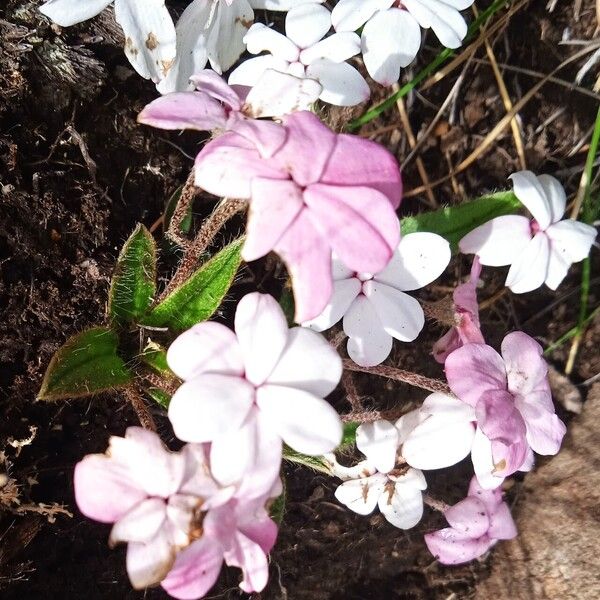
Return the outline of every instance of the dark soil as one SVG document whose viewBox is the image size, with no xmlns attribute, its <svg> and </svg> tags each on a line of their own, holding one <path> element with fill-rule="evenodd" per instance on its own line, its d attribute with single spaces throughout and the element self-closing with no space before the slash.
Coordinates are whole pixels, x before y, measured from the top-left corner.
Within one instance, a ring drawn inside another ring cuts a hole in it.
<svg viewBox="0 0 600 600">
<path fill-rule="evenodd" d="M 108 527 L 84 519 L 74 505 L 71 477 L 74 464 L 87 453 L 104 451 L 108 437 L 137 422 L 134 412 L 118 394 L 60 403 L 34 401 L 51 355 L 71 335 L 103 320 L 110 274 L 120 247 L 137 222 L 150 226 L 161 216 L 166 199 L 186 178 L 202 137 L 166 133 L 136 125 L 136 113 L 156 95 L 152 84 L 139 79 L 130 69 L 118 46 L 120 40 L 108 13 L 95 21 L 60 31 L 35 12 L 35 3 L 10 0 L 0 10 L 0 311 L 0 449 L 7 474 L 17 485 L 21 504 L 64 505 L 74 516 L 56 515 L 54 519 L 33 513 L 17 514 L 15 501 L 0 512 L 0 590 L 3 599 L 164 598 L 162 590 L 132 591 L 125 575 L 124 549 L 107 549 Z M 279 540 L 271 558 L 271 581 L 261 598 L 346 600 L 471 597 L 478 582 L 490 572 L 487 559 L 452 570 L 434 563 L 422 541 L 422 533 L 441 525 L 441 516 L 429 512 L 417 528 L 406 533 L 389 526 L 381 516 L 359 517 L 337 504 L 333 496 L 335 482 L 301 468 L 286 465 L 288 504 Z M 558 175 L 572 194 L 577 187 L 587 147 L 577 147 L 592 124 L 598 101 L 572 89 L 548 83 L 521 112 L 528 168 Z M 444 176 L 474 150 L 505 113 L 484 50 L 466 67 L 458 99 L 419 151 L 432 182 Z M 582 47 L 556 45 L 568 26 L 573 39 L 591 40 L 596 24 L 593 0 L 584 1 L 579 23 L 574 21 L 572 7 L 559 4 L 550 15 L 543 0 L 522 8 L 493 42 L 498 62 L 545 74 Z M 491 344 L 497 344 L 505 332 L 519 327 L 548 344 L 576 324 L 581 270 L 575 267 L 556 294 L 545 289 L 525 296 L 501 295 L 481 314 Z M 435 188 L 435 202 L 448 205 L 507 185 L 506 176 L 519 168 L 509 128 L 469 169 Z M 427 355 L 442 330 L 431 322 L 415 345 L 397 345 L 390 363 L 435 377 L 442 373 Z M 402 401 L 408 408 L 424 394 L 371 376 L 356 378 L 367 405 L 383 408 Z M 459 75 L 461 68 L 441 82 L 406 103 L 415 133 L 425 130 Z M 396 111 L 391 110 L 361 131 L 392 148 L 401 160 L 410 152 Z M 600 372 L 600 320 L 596 320 L 583 339 L 573 377 L 578 384 Z M 430 493 L 452 503 L 464 495 L 469 479 L 468 463 L 429 477 Z M 422 295 L 428 299 L 441 299 L 467 270 L 467 263 L 456 259 L 447 277 Z M 504 74 L 510 96 L 517 101 L 538 79 L 508 70 Z M 225 571 L 213 597 L 239 597 L 237 571 Z M 486 269 L 483 302 L 502 290 L 503 273 Z M 413 159 L 405 172 L 406 191 L 423 185 Z M 570 344 L 554 351 L 551 361 L 562 371 Z M 166 441 L 173 438 L 159 407 L 152 409 Z M 557 75 L 570 83 L 588 55 Z M 426 209 L 426 202 L 410 197 L 403 205 L 403 213 Z M 430 34 L 419 64 L 428 62 L 437 50 Z M 590 307 L 600 302 L 597 276 L 592 275 Z M 17 448 L 10 441 L 28 439 L 33 426 L 36 435 L 30 444 Z M 593 68 L 581 85 L 590 90 L 598 71 Z M 199 202 L 197 220 L 209 209 Z M 594 273 L 598 273 L 598 251 L 594 251 Z M 339 112 L 330 119 L 342 123 Z M 520 483 L 509 492 L 516 497 Z"/>
</svg>

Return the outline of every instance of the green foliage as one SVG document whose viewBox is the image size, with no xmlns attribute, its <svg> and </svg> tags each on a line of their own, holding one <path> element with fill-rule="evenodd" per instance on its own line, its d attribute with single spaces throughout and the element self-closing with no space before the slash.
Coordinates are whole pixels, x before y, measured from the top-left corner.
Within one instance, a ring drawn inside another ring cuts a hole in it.
<svg viewBox="0 0 600 600">
<path fill-rule="evenodd" d="M 144 315 L 151 303 L 156 291 L 156 245 L 153 237 L 143 225 L 139 224 L 124 245 L 118 257 L 109 293 L 108 312 L 110 320 L 117 325 L 125 325 L 138 320 Z"/>
<path fill-rule="evenodd" d="M 450 242 L 451 246 L 455 250 L 460 239 L 475 228 L 496 217 L 516 213 L 523 207 L 512 191 L 503 191 L 478 198 L 472 201 L 455 206 L 441 208 L 437 210 L 406 217 L 401 220 L 401 230 L 403 235 L 423 231 L 435 233 L 440 235 Z"/>
<path fill-rule="evenodd" d="M 144 325 L 159 327 L 167 327 L 175 331 L 182 331 L 197 323 L 205 320 L 212 316 L 221 303 L 232 283 L 241 261 L 241 247 L 244 241 L 240 239 L 227 246 L 199 268 L 190 278 L 177 288 L 155 307 L 143 320 Z"/>
<path fill-rule="evenodd" d="M 323 456 L 310 456 L 300 453 L 285 445 L 283 446 L 283 459 L 293 463 L 298 464 L 329 475 L 332 475 L 330 466 Z"/>
<path fill-rule="evenodd" d="M 167 355 L 166 350 L 159 345 L 151 341 L 140 356 L 141 360 L 154 371 L 160 375 L 172 378 L 176 377 L 169 367 L 167 361 Z"/>
<path fill-rule="evenodd" d="M 280 526 L 284 517 L 286 505 L 287 497 L 287 489 L 285 480 L 282 475 L 282 493 L 278 497 L 274 499 L 269 509 L 270 517 Z"/>
<path fill-rule="evenodd" d="M 171 400 L 171 396 L 163 390 L 155 387 L 151 387 L 146 389 L 146 391 L 151 398 L 158 404 L 165 409 L 168 409 Z"/>
<path fill-rule="evenodd" d="M 69 339 L 54 355 L 46 371 L 38 397 L 41 400 L 53 400 L 89 396 L 100 392 L 125 386 L 132 381 L 133 376 L 117 353 L 118 337 L 114 331 L 104 327 L 97 327 L 82 332 Z"/>
<path fill-rule="evenodd" d="M 356 422 L 350 422 L 344 423 L 343 430 L 343 435 L 342 440 L 337 450 L 343 450 L 349 447 L 354 445 L 356 441 L 356 431 L 360 423 Z"/>
</svg>

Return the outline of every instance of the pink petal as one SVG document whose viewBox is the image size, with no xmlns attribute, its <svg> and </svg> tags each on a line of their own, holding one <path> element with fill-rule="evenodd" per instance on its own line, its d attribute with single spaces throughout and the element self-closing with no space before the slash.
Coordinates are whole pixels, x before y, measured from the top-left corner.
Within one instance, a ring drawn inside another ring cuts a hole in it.
<svg viewBox="0 0 600 600">
<path fill-rule="evenodd" d="M 272 158 L 282 146 L 286 140 L 287 134 L 286 130 L 280 124 L 270 121 L 264 121 L 246 118 L 240 113 L 232 113 L 227 124 L 227 129 L 240 135 L 252 143 L 257 149 L 262 158 Z"/>
<path fill-rule="evenodd" d="M 446 528 L 435 532 L 424 535 L 424 539 L 429 550 L 442 564 L 449 565 L 455 565 L 471 561 L 481 556 L 493 546 L 494 542 L 487 536 L 474 539 L 467 535 L 459 532 L 452 528 Z"/>
<path fill-rule="evenodd" d="M 207 442 L 238 429 L 245 419 L 254 401 L 254 387 L 243 378 L 212 374 L 204 374 L 183 384 L 174 394 L 169 406 L 168 415 L 176 436 L 183 441 L 196 442 Z"/>
<path fill-rule="evenodd" d="M 388 198 L 394 209 L 399 207 L 402 194 L 402 183 L 398 163 L 392 154 L 379 144 L 353 135 L 339 134 L 336 139 L 335 147 L 328 161 L 320 179 L 320 183 L 344 186 L 360 186 L 372 188 L 382 193 Z M 365 157 L 370 157 L 366 161 Z"/>
<path fill-rule="evenodd" d="M 269 517 L 264 507 L 265 502 L 256 503 L 239 501 L 236 506 L 236 513 L 238 516 L 238 530 L 245 536 L 257 544 L 265 554 L 271 551 L 276 541 L 278 530 L 276 523 Z"/>
<path fill-rule="evenodd" d="M 301 189 L 291 180 L 274 180 L 257 177 L 251 183 L 252 197 L 249 208 L 247 234 L 242 253 L 244 260 L 251 261 L 263 256 L 272 250 L 301 211 L 304 205 Z"/>
<path fill-rule="evenodd" d="M 205 69 L 190 77 L 190 82 L 194 85 L 196 89 L 208 95 L 225 104 L 234 111 L 239 111 L 242 104 L 238 95 L 234 89 L 225 82 L 223 78 L 211 69 Z"/>
<path fill-rule="evenodd" d="M 490 526 L 488 534 L 492 539 L 514 539 L 517 535 L 517 529 L 509 508 L 506 503 L 502 502 L 497 508 L 495 512 L 490 515 Z"/>
<path fill-rule="evenodd" d="M 308 216 L 308 210 L 303 210 L 276 245 L 275 250 L 285 262 L 292 279 L 295 303 L 295 322 L 302 322 L 310 320 L 321 314 L 329 302 L 332 293 L 331 256 L 331 250 L 328 244 L 315 229 L 312 221 Z"/>
<path fill-rule="evenodd" d="M 380 207 L 387 210 L 388 223 L 396 218 L 390 205 L 382 194 L 368 188 L 335 187 L 316 184 L 307 188 L 304 193 L 304 199 L 309 209 L 308 213 L 316 228 L 329 243 L 341 261 L 352 270 L 366 272 L 376 272 L 382 269 L 392 256 L 393 247 L 384 237 L 380 227 L 371 223 L 371 219 L 363 216 L 366 206 L 373 205 L 375 211 L 380 213 Z M 347 199 L 359 199 L 363 204 L 361 213 Z M 400 234 L 397 230 L 396 237 Z"/>
<path fill-rule="evenodd" d="M 527 401 L 517 403 L 518 408 L 522 417 L 525 421 L 527 442 L 536 453 L 543 455 L 556 455 L 560 449 L 563 437 L 566 433 L 566 428 L 564 424 L 553 411 L 547 411 L 541 403 L 537 404 Z"/>
<path fill-rule="evenodd" d="M 277 363 L 287 343 L 289 330 L 285 316 L 280 306 L 272 296 L 255 292 L 245 295 L 238 305 L 235 317 L 235 329 L 246 366 L 246 378 L 256 386 L 261 385 L 268 377 Z"/>
<path fill-rule="evenodd" d="M 217 373 L 225 375 L 240 376 L 244 375 L 244 366 L 240 349 L 235 334 L 224 325 L 212 322 L 205 322 L 194 326 L 177 337 L 168 349 L 167 356 L 167 361 L 172 371 L 183 380 L 188 380 L 205 373 Z"/>
<path fill-rule="evenodd" d="M 256 543 L 238 531 L 234 537 L 233 547 L 224 553 L 226 565 L 239 567 L 242 571 L 243 575 L 243 579 L 240 583 L 240 587 L 245 593 L 259 592 L 263 590 L 267 583 L 268 579 L 268 563 L 267 558 L 260 545 Z"/>
<path fill-rule="evenodd" d="M 166 514 L 166 502 L 161 498 L 148 498 L 135 506 L 126 514 L 116 522 L 111 531 L 109 542 L 111 546 L 121 542 L 133 542 L 148 543 L 153 539 L 165 522 Z"/>
<path fill-rule="evenodd" d="M 254 177 L 264 177 L 270 179 L 287 179 L 288 175 L 277 167 L 272 161 L 263 159 L 254 145 L 244 137 L 235 133 L 225 133 L 207 144 L 197 156 L 195 164 L 195 177 L 196 185 L 217 196 L 247 199 L 251 198 L 251 182 Z"/>
<path fill-rule="evenodd" d="M 464 402 L 475 407 L 484 393 L 493 390 L 506 390 L 507 384 L 504 363 L 500 355 L 492 347 L 481 344 L 467 344 L 448 355 L 445 365 L 445 371 L 449 385 L 454 393 Z"/>
<path fill-rule="evenodd" d="M 455 350 L 459 348 L 463 345 L 457 327 L 453 327 L 445 333 L 440 339 L 435 342 L 432 348 L 432 354 L 437 363 L 444 364 L 448 356 Z"/>
<path fill-rule="evenodd" d="M 287 171 L 298 185 L 304 187 L 319 181 L 336 144 L 336 135 L 327 127 L 321 121 L 316 115 L 307 111 L 300 111 L 289 115 L 281 119 L 288 133 L 287 141 L 277 154 L 275 158 L 277 164 Z"/>
<path fill-rule="evenodd" d="M 224 128 L 227 121 L 226 111 L 218 101 L 201 92 L 176 92 L 158 98 L 147 105 L 138 115 L 137 119 L 140 123 L 163 129 L 174 130 L 193 129 L 203 131 L 208 131 L 219 128 Z"/>
<path fill-rule="evenodd" d="M 99 455 L 88 455 L 76 465 L 74 475 L 75 498 L 79 509 L 85 516 L 104 523 L 114 523 L 140 502 L 146 498 L 146 493 L 132 480 L 130 471 L 126 466 L 107 456 Z"/>
<path fill-rule="evenodd" d="M 473 538 L 477 538 L 482 536 L 487 533 L 490 526 L 490 521 L 487 510 L 482 501 L 475 497 L 469 496 L 464 499 L 445 511 L 444 515 L 450 525 L 459 532 Z"/>
<path fill-rule="evenodd" d="M 217 580 L 223 561 L 222 551 L 217 541 L 203 536 L 185 549 L 179 552 L 171 570 L 161 584 L 168 594 L 179 600 L 195 600 L 202 597 L 207 593 Z"/>
<path fill-rule="evenodd" d="M 481 486 L 476 476 L 474 476 L 469 483 L 468 496 L 472 496 L 478 498 L 485 506 L 488 513 L 492 515 L 503 502 L 503 494 L 501 488 L 487 489 Z"/>
</svg>

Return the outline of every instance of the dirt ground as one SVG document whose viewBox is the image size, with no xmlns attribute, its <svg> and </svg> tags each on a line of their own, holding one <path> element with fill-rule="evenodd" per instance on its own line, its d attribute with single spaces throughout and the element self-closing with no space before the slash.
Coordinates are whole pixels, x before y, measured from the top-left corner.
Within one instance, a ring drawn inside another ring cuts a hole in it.
<svg viewBox="0 0 600 600">
<path fill-rule="evenodd" d="M 149 227 L 161 216 L 166 199 L 185 180 L 202 137 L 167 133 L 136 125 L 136 113 L 156 95 L 153 85 L 134 75 L 119 47 L 120 39 L 108 12 L 94 21 L 60 31 L 35 12 L 36 2 L 8 0 L 0 10 L 0 369 L 0 459 L 10 482 L 0 492 L 0 593 L 3 599 L 49 599 L 166 598 L 161 589 L 133 592 L 126 578 L 123 548 L 107 549 L 108 528 L 83 518 L 73 503 L 72 466 L 87 453 L 104 451 L 108 437 L 137 422 L 134 413 L 118 394 L 60 403 L 34 401 L 50 356 L 69 336 L 103 320 L 110 274 L 120 247 L 138 221 Z M 288 505 L 272 560 L 269 588 L 255 598 L 300 600 L 441 599 L 474 597 L 478 583 L 489 576 L 493 556 L 462 567 L 446 569 L 434 562 L 423 544 L 422 534 L 441 525 L 441 517 L 429 511 L 418 527 L 406 533 L 389 526 L 381 516 L 359 517 L 337 504 L 333 496 L 334 480 L 287 464 Z M 444 177 L 477 147 L 506 112 L 485 50 L 480 49 L 473 59 L 424 92 L 414 94 L 405 102 L 414 134 L 425 131 L 460 76 L 458 93 L 418 152 L 431 182 Z M 497 62 L 511 66 L 503 72 L 509 95 L 516 103 L 539 79 L 530 72 L 545 75 L 583 46 L 559 40 L 591 41 L 597 24 L 593 0 L 583 0 L 577 22 L 576 3 L 558 3 L 550 14 L 543 0 L 524 5 L 491 40 Z M 558 175 L 571 195 L 578 186 L 598 99 L 589 93 L 599 73 L 594 66 L 578 87 L 548 82 L 520 112 L 528 169 Z M 581 271 L 577 265 L 555 294 L 546 289 L 525 296 L 501 295 L 503 272 L 484 270 L 482 327 L 494 346 L 507 330 L 521 328 L 547 345 L 576 324 Z M 405 199 L 400 214 L 458 202 L 507 185 L 506 177 L 519 168 L 513 137 L 507 128 L 471 167 L 435 187 L 432 200 L 423 194 Z M 442 329 L 430 322 L 416 343 L 406 346 L 397 344 L 389 363 L 440 378 L 442 370 L 427 357 Z M 367 405 L 385 408 L 402 401 L 409 408 L 424 397 L 417 391 L 375 377 L 359 377 L 357 383 Z M 397 110 L 390 110 L 360 131 L 390 148 L 402 162 L 411 150 Z M 584 337 L 572 377 L 585 398 L 588 379 L 600 373 L 600 319 L 596 319 Z M 452 503 L 463 497 L 469 479 L 468 463 L 428 477 L 430 493 Z M 455 258 L 447 276 L 421 295 L 428 300 L 441 299 L 467 270 L 466 262 Z M 225 571 L 211 598 L 239 598 L 238 571 Z M 600 304 L 598 251 L 594 252 L 590 307 Z M 407 192 L 424 184 L 413 159 L 404 172 Z M 249 278 L 258 281 L 267 264 L 246 268 L 232 295 L 239 293 Z M 591 52 L 560 71 L 556 76 L 571 83 Z M 418 64 L 425 65 L 437 53 L 435 39 L 429 34 Z M 564 370 L 569 343 L 548 357 L 558 371 Z M 158 407 L 152 409 L 165 440 L 173 440 L 168 424 Z M 517 507 L 527 501 L 517 481 L 508 494 Z M 201 201 L 196 204 L 197 223 L 210 207 Z M 62 507 L 73 515 L 50 512 L 39 505 Z M 175 258 L 165 254 L 164 274 Z M 223 318 L 230 318 L 232 302 L 223 308 Z M 560 415 L 569 422 L 572 415 L 559 406 Z M 373 83 L 375 99 L 386 94 Z M 331 114 L 334 124 L 349 115 Z M 338 394 L 339 409 L 344 410 L 344 399 Z"/>
</svg>

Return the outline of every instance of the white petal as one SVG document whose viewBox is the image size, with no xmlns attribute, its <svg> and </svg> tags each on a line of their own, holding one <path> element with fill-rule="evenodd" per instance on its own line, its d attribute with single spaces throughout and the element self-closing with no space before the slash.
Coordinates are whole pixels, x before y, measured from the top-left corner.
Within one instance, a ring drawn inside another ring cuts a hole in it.
<svg viewBox="0 0 600 600">
<path fill-rule="evenodd" d="M 415 428 L 424 421 L 427 416 L 424 412 L 419 409 L 410 411 L 402 416 L 396 421 L 395 425 L 399 433 L 399 444 L 403 444 Z"/>
<path fill-rule="evenodd" d="M 423 513 L 423 505 L 422 492 L 418 489 L 398 483 L 388 492 L 387 490 L 380 496 L 378 501 L 379 509 L 389 523 L 398 528 L 406 530 L 411 528 L 418 524 L 422 517 Z"/>
<path fill-rule="evenodd" d="M 187 380 L 203 373 L 209 372 L 242 376 L 244 372 L 244 366 L 240 349 L 235 334 L 224 325 L 212 322 L 205 322 L 194 326 L 177 337 L 167 351 L 167 362 L 172 371 L 183 380 Z"/>
<path fill-rule="evenodd" d="M 306 68 L 306 75 L 319 81 L 323 88 L 320 99 L 325 102 L 339 106 L 353 106 L 365 101 L 370 97 L 370 90 L 368 84 L 359 72 L 353 67 L 345 62 L 335 63 L 327 59 L 318 59 Z"/>
<path fill-rule="evenodd" d="M 529 171 L 521 171 L 511 175 L 509 178 L 513 184 L 514 192 L 517 197 L 527 208 L 539 225 L 541 230 L 545 230 L 552 222 L 552 207 L 543 187 L 533 172 Z"/>
<path fill-rule="evenodd" d="M 400 290 L 405 291 L 415 290 L 424 287 L 439 277 L 444 271 L 448 265 L 451 257 L 450 245 L 445 239 L 436 234 L 424 232 L 419 232 L 405 235 L 401 240 L 397 249 L 385 269 L 375 275 L 374 279 Z"/>
<path fill-rule="evenodd" d="M 343 321 L 343 329 L 350 338 L 347 345 L 348 354 L 354 362 L 362 366 L 373 366 L 381 363 L 387 358 L 392 348 L 392 337 L 384 330 L 383 325 L 377 314 L 373 305 L 363 294 L 356 298 L 345 315 Z"/>
<path fill-rule="evenodd" d="M 563 186 L 556 178 L 546 174 L 542 174 L 537 177 L 539 183 L 542 187 L 550 209 L 551 219 L 551 223 L 556 223 L 563 217 L 566 206 L 566 194 Z"/>
<path fill-rule="evenodd" d="M 80 0 L 48 0 L 39 8 L 40 12 L 62 27 L 67 27 L 94 17 L 112 3 L 112 0 L 87 0 L 83 2 Z"/>
<path fill-rule="evenodd" d="M 520 256 L 532 237 L 530 226 L 530 220 L 525 217 L 516 215 L 507 215 L 492 219 L 486 223 L 474 229 L 460 240 L 459 245 L 460 251 L 465 254 L 477 254 L 481 264 L 491 266 L 503 266 L 511 264 Z"/>
<path fill-rule="evenodd" d="M 586 258 L 589 254 L 592 245 L 597 235 L 596 229 L 592 226 L 572 219 L 567 219 L 551 225 L 546 231 L 547 236 L 551 241 L 551 251 L 561 254 L 565 259 L 572 263 L 578 262 Z"/>
<path fill-rule="evenodd" d="M 329 303 L 322 314 L 310 321 L 303 323 L 303 326 L 320 332 L 330 328 L 338 322 L 345 314 L 360 292 L 362 284 L 356 277 L 334 281 L 332 297 Z"/>
<path fill-rule="evenodd" d="M 394 0 L 340 0 L 333 9 L 332 14 L 332 22 L 336 31 L 355 31 L 363 25 L 379 10 L 383 10 L 389 8 L 394 2 Z"/>
<path fill-rule="evenodd" d="M 404 486 L 411 487 L 422 491 L 427 489 L 427 483 L 424 475 L 422 471 L 414 468 L 409 468 L 406 472 L 400 475 L 389 474 L 388 476 L 391 480 Z"/>
<path fill-rule="evenodd" d="M 303 50 L 300 54 L 300 60 L 304 65 L 308 65 L 320 58 L 326 58 L 336 63 L 342 62 L 360 53 L 361 47 L 360 37 L 355 32 L 341 32 L 333 35 Z"/>
<path fill-rule="evenodd" d="M 131 583 L 134 588 L 140 590 L 159 583 L 167 574 L 171 568 L 175 559 L 175 548 L 172 547 L 165 529 L 161 528 L 156 536 L 148 543 L 139 543 L 133 542 L 129 543 L 127 548 L 126 563 L 127 572 Z"/>
<path fill-rule="evenodd" d="M 285 316 L 281 308 L 273 297 L 265 294 L 253 293 L 245 295 L 238 305 L 235 316 L 235 329 L 243 356 L 246 369 L 246 378 L 255 385 L 259 385 L 265 381 L 277 363 L 288 340 L 288 334 L 289 330 Z"/>
<path fill-rule="evenodd" d="M 174 394 L 169 406 L 168 415 L 176 436 L 183 441 L 200 443 L 211 441 L 231 431 L 239 429 L 250 409 L 254 399 L 254 388 L 244 378 L 210 374 L 200 376 L 183 384 Z"/>
<path fill-rule="evenodd" d="M 409 65 L 417 55 L 421 44 L 421 28 L 413 16 L 405 10 L 393 8 L 388 10 L 377 12 L 366 24 L 362 33 L 362 52 L 365 65 L 372 78 L 380 84 L 388 86 L 398 81 L 400 74 L 400 69 Z"/>
<path fill-rule="evenodd" d="M 244 37 L 254 18 L 253 10 L 247 0 L 237 0 L 229 5 L 225 2 L 218 2 L 213 25 L 212 23 L 207 46 L 208 52 L 208 58 L 213 69 L 220 74 L 230 69 L 245 50 Z"/>
<path fill-rule="evenodd" d="M 228 80 L 229 85 L 237 85 L 251 87 L 259 83 L 259 82 L 269 68 L 281 72 L 285 72 L 288 67 L 288 62 L 270 55 L 265 55 L 245 60 L 235 69 L 231 73 Z"/>
<path fill-rule="evenodd" d="M 133 2 L 126 0 L 115 0 L 115 18 L 123 30 L 126 39 L 125 44 L 125 53 L 135 70 L 143 77 L 152 79 L 156 83 L 165 78 L 172 67 L 176 56 L 176 41 L 175 26 L 163 0 L 146 0 L 142 2 Z"/>
<path fill-rule="evenodd" d="M 335 496 L 338 501 L 354 512 L 361 515 L 367 515 L 373 512 L 384 489 L 387 479 L 384 475 L 378 473 L 370 477 L 348 481 L 339 486 L 335 492 Z"/>
<path fill-rule="evenodd" d="M 548 274 L 548 268 L 550 257 L 550 245 L 549 238 L 544 232 L 540 231 L 534 237 L 531 241 L 525 248 L 521 255 L 514 261 L 509 270 L 506 281 L 506 286 L 510 288 L 513 293 L 525 293 L 539 288 L 544 282 Z"/>
<path fill-rule="evenodd" d="M 267 51 L 279 59 L 289 62 L 293 62 L 298 60 L 299 50 L 297 46 L 287 37 L 261 23 L 255 23 L 249 30 L 243 39 L 247 46 L 247 50 L 252 54 L 259 54 L 260 52 Z"/>
<path fill-rule="evenodd" d="M 315 80 L 309 78 L 297 77 L 271 69 L 267 69 L 252 88 L 246 98 L 244 108 L 245 114 L 254 118 L 282 116 L 294 112 L 302 110 L 309 110 L 322 92 L 322 86 Z"/>
<path fill-rule="evenodd" d="M 342 362 L 337 352 L 321 334 L 301 327 L 294 327 L 289 332 L 288 341 L 275 367 L 267 379 L 267 383 L 300 389 L 320 397 L 325 397 L 333 391 L 339 382 L 342 374 Z"/>
<path fill-rule="evenodd" d="M 495 469 L 492 452 L 492 446 L 491 442 L 478 427 L 474 434 L 471 456 L 476 477 L 479 484 L 483 489 L 497 489 L 502 483 L 505 477 L 499 477 L 493 474 Z"/>
<path fill-rule="evenodd" d="M 344 481 L 369 477 L 377 472 L 376 467 L 366 460 L 360 462 L 350 467 L 346 467 L 338 462 L 334 453 L 327 453 L 322 456 L 327 462 L 332 474 L 336 477 Z"/>
<path fill-rule="evenodd" d="M 468 31 L 467 25 L 461 14 L 455 8 L 444 2 L 439 0 L 408 0 L 403 3 L 406 8 L 417 20 L 423 28 L 427 28 L 431 27 L 438 38 L 443 45 L 449 48 L 458 48 L 461 44 Z"/>
<path fill-rule="evenodd" d="M 304 49 L 311 46 L 323 38 L 331 27 L 331 14 L 326 8 L 319 4 L 313 3 L 307 3 L 293 8 L 287 13 L 285 24 L 285 29 L 287 37 L 299 48 Z"/>
<path fill-rule="evenodd" d="M 166 502 L 161 498 L 148 498 L 136 506 L 131 510 L 122 518 L 116 522 L 111 531 L 109 542 L 111 546 L 120 542 L 135 542 L 146 543 L 153 539 L 164 522 L 166 517 Z"/>
<path fill-rule="evenodd" d="M 256 402 L 269 426 L 280 435 L 288 445 L 299 452 L 311 455 L 316 455 L 331 451 L 338 446 L 342 438 L 342 425 L 338 414 L 326 401 L 303 390 L 275 385 L 263 385 L 256 392 Z"/>
<path fill-rule="evenodd" d="M 323 0 L 251 0 L 252 7 L 256 9 L 262 9 L 276 11 L 288 11 L 298 5 L 315 2 L 320 3 L 325 1 Z"/>
<path fill-rule="evenodd" d="M 437 392 L 431 394 L 425 398 L 420 410 L 426 415 L 435 415 L 443 420 L 447 423 L 472 422 L 476 420 L 475 408 L 455 397 L 447 394 Z"/>
<path fill-rule="evenodd" d="M 394 425 L 388 421 L 384 420 L 380 420 L 370 423 L 363 423 L 357 428 L 356 435 L 356 446 L 377 469 L 380 473 L 386 473 L 390 471 L 394 468 L 396 461 L 396 453 L 398 446 L 399 435 L 398 431 Z"/>
<path fill-rule="evenodd" d="M 417 300 L 405 293 L 385 284 L 373 280 L 363 284 L 363 291 L 372 304 L 386 333 L 399 340 L 405 342 L 413 341 L 423 328 L 425 320 L 423 311 Z"/>
</svg>

